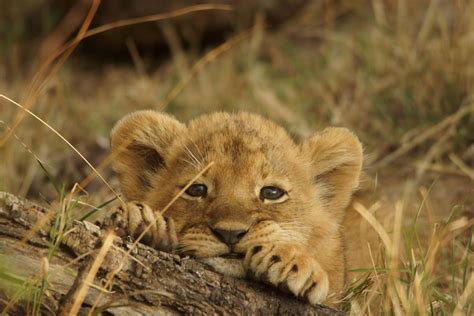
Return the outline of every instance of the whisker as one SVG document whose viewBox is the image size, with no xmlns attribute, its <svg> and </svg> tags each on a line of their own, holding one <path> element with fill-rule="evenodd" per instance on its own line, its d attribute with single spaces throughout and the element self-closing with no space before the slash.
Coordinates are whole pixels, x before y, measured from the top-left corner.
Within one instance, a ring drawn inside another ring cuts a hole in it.
<svg viewBox="0 0 474 316">
<path fill-rule="evenodd" d="M 205 157 L 201 150 L 197 144 L 194 140 L 191 140 L 192 144 L 193 144 L 195 149 L 196 149 L 197 153 L 198 154 L 200 159 L 202 160 L 200 161 L 204 161 L 205 159 Z"/>
<path fill-rule="evenodd" d="M 186 145 L 185 147 L 185 151 L 189 158 L 191 158 L 192 162 L 193 160 L 195 164 L 193 164 L 193 166 L 197 166 L 198 168 L 202 166 L 202 163 Z"/>
<path fill-rule="evenodd" d="M 282 234 L 290 240 L 301 241 L 309 239 L 309 231 L 310 227 L 304 223 L 300 221 L 293 221 L 295 220 L 291 221 L 279 223 L 279 225 L 282 230 Z"/>
<path fill-rule="evenodd" d="M 183 161 L 193 166 L 193 167 L 198 169 L 199 168 L 195 163 L 195 162 L 189 160 L 184 157 L 180 157 L 179 160 Z"/>
</svg>

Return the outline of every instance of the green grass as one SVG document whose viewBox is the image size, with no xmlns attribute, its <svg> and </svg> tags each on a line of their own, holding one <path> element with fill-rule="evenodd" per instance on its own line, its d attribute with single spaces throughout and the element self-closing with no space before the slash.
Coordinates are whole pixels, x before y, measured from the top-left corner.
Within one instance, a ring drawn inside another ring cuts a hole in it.
<svg viewBox="0 0 474 316">
<path fill-rule="evenodd" d="M 39 271 L 32 273 L 14 265 L 9 264 L 10 259 L 7 254 L 0 254 L 0 276 L 1 284 L 0 288 L 10 298 L 2 314 L 8 313 L 9 309 L 19 302 L 22 302 L 28 315 L 40 315 L 44 314 L 44 300 L 46 299 L 51 271 L 49 271 L 49 262 L 51 262 L 71 224 L 73 218 L 71 216 L 72 211 L 77 205 L 76 201 L 69 199 L 63 188 L 58 193 L 59 204 L 52 206 L 53 216 L 52 226 L 46 227 L 41 228 L 49 231 L 49 245 L 47 255 L 42 258 L 39 267 Z M 54 186 L 59 188 L 54 182 Z M 43 170 L 47 173 L 46 169 Z"/>
</svg>

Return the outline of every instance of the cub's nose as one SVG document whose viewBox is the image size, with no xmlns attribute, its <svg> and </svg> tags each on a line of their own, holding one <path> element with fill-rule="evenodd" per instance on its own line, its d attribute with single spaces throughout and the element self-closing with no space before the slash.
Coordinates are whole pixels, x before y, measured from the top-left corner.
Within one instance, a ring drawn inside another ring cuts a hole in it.
<svg viewBox="0 0 474 316">
<path fill-rule="evenodd" d="M 217 229 L 212 229 L 213 233 L 223 242 L 229 245 L 234 245 L 239 242 L 242 238 L 247 232 L 247 230 L 231 230 L 221 229 L 215 228 Z"/>
</svg>

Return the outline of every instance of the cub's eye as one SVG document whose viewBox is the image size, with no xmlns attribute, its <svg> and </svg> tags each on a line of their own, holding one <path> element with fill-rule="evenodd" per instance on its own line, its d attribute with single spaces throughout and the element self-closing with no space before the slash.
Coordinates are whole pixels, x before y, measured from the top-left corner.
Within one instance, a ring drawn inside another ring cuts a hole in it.
<svg viewBox="0 0 474 316">
<path fill-rule="evenodd" d="M 207 192 L 207 187 L 203 184 L 192 184 L 185 192 L 186 194 L 191 197 L 202 197 L 206 196 Z"/>
<path fill-rule="evenodd" d="M 262 201 L 265 200 L 278 200 L 288 193 L 287 192 L 277 187 L 271 186 L 265 186 L 267 187 L 263 187 L 260 191 L 260 198 Z"/>
</svg>

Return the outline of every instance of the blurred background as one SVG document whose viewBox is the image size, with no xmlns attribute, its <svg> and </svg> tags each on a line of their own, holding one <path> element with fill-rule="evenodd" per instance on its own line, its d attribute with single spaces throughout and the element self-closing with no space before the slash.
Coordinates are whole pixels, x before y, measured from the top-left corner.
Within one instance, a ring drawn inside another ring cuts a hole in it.
<svg viewBox="0 0 474 316">
<path fill-rule="evenodd" d="M 0 92 L 31 110 L 54 128 L 96 167 L 107 157 L 109 131 L 116 121 L 129 112 L 141 109 L 158 109 L 167 111 L 186 121 L 200 114 L 218 110 L 229 111 L 243 110 L 261 113 L 283 125 L 298 139 L 330 125 L 350 127 L 362 139 L 367 155 L 367 170 L 396 197 L 402 194 L 405 180 L 412 180 L 413 189 L 422 184 L 429 187 L 433 180 L 449 183 L 449 193 L 442 184 L 434 185 L 434 198 L 439 197 L 445 208 L 461 203 L 472 216 L 472 183 L 474 159 L 474 117 L 472 109 L 474 89 L 474 5 L 472 1 L 330 0 L 245 1 L 241 0 L 213 1 L 180 0 L 176 1 L 70 1 L 37 0 L 17 2 L 0 2 Z M 51 178 L 68 190 L 88 176 L 91 170 L 82 159 L 48 128 L 10 102 L 1 99 L 0 126 L 0 189 L 38 200 L 53 200 L 56 194 L 49 183 Z M 111 195 L 110 191 L 97 179 L 83 188 L 95 203 Z M 115 181 L 105 162 L 100 168 L 107 180 Z M 88 29 L 99 33 L 75 42 Z M 42 161 L 46 173 L 37 161 Z"/>
<path fill-rule="evenodd" d="M 215 1 L 181 0 L 169 1 L 81 0 L 75 1 L 25 0 L 0 2 L 0 93 L 27 108 L 56 130 L 62 139 L 37 119 L 6 99 L 0 99 L 0 190 L 27 197 L 43 204 L 58 200 L 57 186 L 64 192 L 71 190 L 75 183 L 81 183 L 81 198 L 90 205 L 98 205 L 114 196 L 105 184 L 91 175 L 91 169 L 63 140 L 69 141 L 117 189 L 117 182 L 108 166 L 109 132 L 116 121 L 129 112 L 141 109 L 165 110 L 184 122 L 202 113 L 243 110 L 260 113 L 286 127 L 296 139 L 304 138 L 327 126 L 344 126 L 353 129 L 364 143 L 367 159 L 366 169 L 376 180 L 377 185 L 394 203 L 401 202 L 407 206 L 404 220 L 427 226 L 419 231 L 428 238 L 435 224 L 463 217 L 472 223 L 474 203 L 474 0 L 353 0 L 274 0 L 262 1 L 227 0 Z M 450 297 L 438 303 L 451 308 L 457 292 L 460 296 L 465 285 L 440 283 L 435 284 Z M 464 261 L 471 252 L 472 230 L 463 231 L 461 244 L 465 246 L 457 258 Z M 442 268 L 456 269 L 457 261 L 453 259 L 454 268 L 447 263 Z"/>
</svg>

